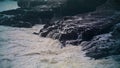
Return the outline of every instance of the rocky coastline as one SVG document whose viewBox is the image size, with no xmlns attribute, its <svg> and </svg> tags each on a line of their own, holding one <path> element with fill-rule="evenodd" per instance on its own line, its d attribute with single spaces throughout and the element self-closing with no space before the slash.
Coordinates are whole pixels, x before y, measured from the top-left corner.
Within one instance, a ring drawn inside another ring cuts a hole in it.
<svg viewBox="0 0 120 68">
<path fill-rule="evenodd" d="M 116 2 L 119 3 L 120 3 L 118 0 L 101 0 L 103 1 L 97 0 L 99 1 L 93 0 L 91 1 L 93 5 L 86 5 L 88 0 L 84 0 L 79 2 L 78 0 L 73 1 L 71 0 L 64 0 L 52 1 L 50 0 L 46 1 L 42 1 L 34 0 L 36 1 L 28 0 L 18 0 L 18 5 L 21 7 L 17 9 L 0 12 L 0 25 L 10 26 L 15 27 L 21 27 L 30 28 L 35 25 L 38 24 L 44 24 L 44 26 L 40 31 L 39 33 L 35 33 L 33 34 L 38 34 L 39 36 L 46 37 L 59 40 L 63 45 L 60 47 L 65 47 L 66 44 L 70 44 L 74 45 L 79 46 L 79 45 L 83 47 L 82 49 L 86 52 L 86 56 L 97 59 L 112 55 L 119 55 L 120 53 L 120 49 L 119 51 L 120 45 L 120 38 L 119 40 L 120 34 L 119 36 L 120 30 L 120 13 L 119 9 L 117 9 L 119 5 L 115 4 Z M 98 7 L 99 5 L 99 9 L 95 9 Z M 72 3 L 77 3 L 76 5 Z M 80 4 L 82 5 L 77 5 Z M 87 7 L 82 7 L 85 6 Z"/>
<path fill-rule="evenodd" d="M 49 22 L 49 21 L 51 18 L 53 13 L 50 11 L 45 11 L 35 12 L 31 10 L 27 9 L 18 8 L 18 9 L 6 11 L 0 12 L 0 25 L 5 25 L 15 27 L 24 27 L 29 28 L 35 25 L 36 24 L 44 24 L 48 22 Z"/>
</svg>

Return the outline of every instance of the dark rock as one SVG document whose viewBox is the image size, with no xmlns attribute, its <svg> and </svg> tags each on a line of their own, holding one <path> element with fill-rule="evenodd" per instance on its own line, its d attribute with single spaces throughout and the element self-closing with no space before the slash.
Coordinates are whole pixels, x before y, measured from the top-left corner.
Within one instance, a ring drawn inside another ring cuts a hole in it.
<svg viewBox="0 0 120 68">
<path fill-rule="evenodd" d="M 25 13 L 25 9 L 18 8 L 18 9 L 9 10 L 0 12 L 0 14 L 12 15 L 16 15 L 23 14 Z"/>
<path fill-rule="evenodd" d="M 108 0 L 18 0 L 18 5 L 22 8 L 32 9 L 36 11 L 41 11 L 41 9 L 46 10 L 50 10 L 54 11 L 54 12 L 59 14 L 62 15 L 71 15 L 76 14 L 82 12 L 86 12 L 91 11 L 96 9 L 96 7 L 106 2 Z"/>
<path fill-rule="evenodd" d="M 26 28 L 31 27 L 36 24 L 44 24 L 49 23 L 49 22 L 53 16 L 53 13 L 50 11 L 43 11 L 39 12 L 26 9 L 25 9 L 17 8 L 19 9 L 5 11 L 1 12 L 0 13 L 0 25 L 4 25 L 18 27 L 28 27 Z"/>
<path fill-rule="evenodd" d="M 86 51 L 86 56 L 88 56 L 97 59 L 108 56 L 112 55 L 116 55 L 120 54 L 120 24 L 117 24 L 120 20 L 120 12 L 116 11 L 119 10 L 120 6 L 119 8 L 120 1 L 116 0 L 18 0 L 18 4 L 20 7 L 20 8 L 13 10 L 11 10 L 0 12 L 0 25 L 4 25 L 16 27 L 31 27 L 36 24 L 45 24 L 45 26 L 41 29 L 39 33 L 35 33 L 35 31 L 33 34 L 39 35 L 43 37 L 47 37 L 55 39 L 57 39 L 63 44 L 62 47 L 65 47 L 66 44 L 79 45 L 80 43 L 83 48 L 83 51 Z M 54 18 L 52 17 L 60 17 L 62 16 L 66 16 L 52 23 L 50 23 L 50 20 Z M 110 32 L 112 28 L 116 23 L 117 25 L 113 28 L 115 29 L 111 32 Z M 95 10 L 97 6 L 100 6 L 96 11 L 93 12 L 89 12 Z M 73 16 L 71 16 L 77 14 L 79 13 L 79 15 Z M 104 4 L 101 7 L 100 5 Z M 102 7 L 102 10 L 99 8 Z M 88 12 L 89 13 L 86 13 L 84 12 Z M 84 14 L 80 14 L 80 13 L 82 13 Z M 65 15 L 70 15 L 68 16 Z"/>
<path fill-rule="evenodd" d="M 12 1 L 18 1 L 16 0 L 9 0 Z M 1 1 L 7 1 L 5 0 L 0 0 Z"/>
<path fill-rule="evenodd" d="M 33 34 L 38 35 L 40 34 L 36 32 L 32 32 L 34 33 Z"/>
<path fill-rule="evenodd" d="M 106 3 L 105 3 L 101 6 L 99 6 L 99 10 L 101 7 L 102 10 L 107 9 L 120 10 L 120 1 L 118 0 L 107 0 Z"/>
<path fill-rule="evenodd" d="M 120 24 L 118 24 L 113 28 L 115 29 L 111 32 L 107 34 L 100 35 L 96 36 L 89 42 L 87 43 L 90 43 L 86 45 L 86 44 L 81 45 L 83 46 L 83 50 L 86 51 L 86 56 L 87 56 L 97 59 L 102 58 L 108 56 L 115 55 L 119 55 L 120 53 L 120 33 L 119 28 L 120 30 Z"/>
<path fill-rule="evenodd" d="M 75 16 L 69 16 L 65 17 L 62 19 L 58 21 L 57 21 L 54 23 L 47 25 L 45 25 L 43 29 L 40 30 L 40 36 L 54 38 L 52 39 L 57 39 L 65 43 L 67 42 L 65 41 L 70 41 L 72 42 L 74 40 L 78 41 L 76 40 L 88 41 L 92 39 L 94 35 L 95 36 L 101 34 L 103 34 L 109 32 L 112 26 L 119 22 L 120 18 L 120 13 L 115 11 L 105 10 L 103 11 L 99 11 L 91 12 L 87 14 L 83 14 Z"/>
</svg>

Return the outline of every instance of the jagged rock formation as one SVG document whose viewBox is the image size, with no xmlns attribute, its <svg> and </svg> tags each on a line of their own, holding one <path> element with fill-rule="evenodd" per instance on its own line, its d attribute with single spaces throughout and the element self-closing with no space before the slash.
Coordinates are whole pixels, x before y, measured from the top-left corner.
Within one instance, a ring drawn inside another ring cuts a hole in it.
<svg viewBox="0 0 120 68">
<path fill-rule="evenodd" d="M 83 51 L 86 51 L 86 55 L 90 57 L 98 59 L 99 58 L 108 56 L 112 55 L 116 55 L 120 54 L 120 23 L 115 26 L 114 27 L 113 31 L 107 34 L 104 34 L 96 36 L 90 41 L 85 43 L 86 44 L 82 44 L 83 48 Z"/>
<path fill-rule="evenodd" d="M 86 56 L 87 56 L 98 59 L 106 56 L 120 54 L 119 37 L 119 23 L 117 26 L 116 24 L 120 22 L 120 11 L 117 10 L 119 10 L 120 2 L 119 0 L 18 0 L 18 5 L 21 7 L 18 9 L 1 12 L 0 13 L 0 25 L 5 25 L 19 27 L 31 27 L 36 24 L 45 24 L 45 26 L 40 31 L 38 34 L 43 37 L 49 37 L 54 39 L 58 39 L 63 45 L 64 47 L 66 44 L 81 45 L 83 46 L 83 51 L 86 51 Z M 57 16 L 63 17 L 60 19 L 51 23 L 50 24 L 50 20 L 54 17 L 54 18 Z M 116 25 L 113 31 L 111 31 L 111 28 L 115 25 Z M 65 16 L 68 15 L 70 16 Z M 109 34 L 104 34 L 107 33 Z M 85 43 L 83 42 L 86 41 Z M 97 6 L 97 10 L 96 8 Z"/>
<path fill-rule="evenodd" d="M 119 54 L 120 53 L 119 48 L 119 42 L 120 40 L 115 36 L 119 36 L 118 30 L 119 32 L 119 26 L 116 27 L 112 33 L 112 35 L 110 34 L 104 34 L 110 32 L 112 28 L 115 24 L 119 23 L 120 19 L 120 12 L 111 10 L 101 10 L 103 11 L 99 11 L 91 12 L 86 14 L 82 14 L 74 16 L 69 16 L 65 17 L 59 21 L 57 21 L 54 23 L 45 25 L 43 29 L 40 30 L 40 36 L 45 37 L 49 37 L 54 39 L 58 39 L 63 45 L 64 47 L 67 44 L 79 45 L 80 43 L 83 47 L 83 50 L 86 51 L 86 56 L 93 57 L 91 58 L 96 58 L 96 59 L 111 55 Z M 84 41 L 88 41 L 86 42 L 83 44 Z M 99 35 L 102 34 L 104 35 Z M 116 34 L 118 35 L 115 35 Z"/>
<path fill-rule="evenodd" d="M 89 0 L 18 0 L 18 5 L 21 7 L 18 9 L 12 10 L 1 12 L 0 13 L 1 17 L 0 15 L 0 25 L 14 26 L 17 27 L 31 27 L 36 24 L 45 24 L 50 22 L 53 17 L 56 18 L 56 17 L 60 17 L 64 15 L 73 15 L 78 13 L 85 12 L 93 10 L 95 10 L 95 8 L 105 2 L 107 0 L 99 0 L 95 1 L 97 0 L 91 0 L 89 3 Z M 94 4 L 92 3 L 93 1 L 94 3 Z"/>
<path fill-rule="evenodd" d="M 83 46 L 83 51 L 86 51 L 86 56 L 88 56 L 97 59 L 108 56 L 112 55 L 116 55 L 120 54 L 120 49 L 119 51 L 120 45 L 119 40 L 120 42 L 119 35 L 119 23 L 117 26 L 116 24 L 120 22 L 120 16 L 119 7 L 120 1 L 116 0 L 107 0 L 107 2 L 101 6 L 98 7 L 96 11 L 82 14 L 77 15 L 73 16 L 69 16 L 63 17 L 63 18 L 59 20 L 54 22 L 54 23 L 47 24 L 40 30 L 39 35 L 43 37 L 49 37 L 54 39 L 58 39 L 63 45 L 64 47 L 67 44 L 79 45 Z M 111 31 L 114 25 L 116 25 L 113 31 Z M 107 33 L 109 34 L 106 34 Z"/>
<path fill-rule="evenodd" d="M 120 13 L 114 12 L 116 11 L 104 10 L 106 11 L 101 11 L 93 12 L 86 14 L 75 16 L 65 17 L 61 20 L 57 22 L 50 24 L 45 25 L 44 28 L 40 31 L 40 35 L 44 37 L 49 37 L 55 39 L 60 39 L 58 40 L 66 42 L 75 40 L 77 41 L 84 40 L 88 41 L 86 40 L 91 40 L 93 36 L 101 34 L 108 32 L 109 32 L 110 28 L 117 23 L 118 23 L 118 22 L 120 19 Z"/>
</svg>

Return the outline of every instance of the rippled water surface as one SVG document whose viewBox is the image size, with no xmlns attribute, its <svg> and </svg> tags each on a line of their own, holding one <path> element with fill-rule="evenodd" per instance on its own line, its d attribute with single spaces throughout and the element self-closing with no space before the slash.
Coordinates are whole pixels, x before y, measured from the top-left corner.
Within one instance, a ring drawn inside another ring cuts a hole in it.
<svg viewBox="0 0 120 68">
<path fill-rule="evenodd" d="M 42 25 L 38 25 L 31 28 L 18 28 L 12 27 L 0 26 L 0 68 L 120 68 L 120 60 L 119 56 L 116 56 L 108 57 L 108 59 L 106 59 L 94 60 L 87 57 L 84 57 L 84 52 L 81 51 L 81 47 L 79 46 L 73 46 L 69 45 L 66 47 L 62 49 L 60 47 L 61 44 L 56 40 L 54 40 L 47 38 L 43 38 L 36 35 L 32 34 L 34 32 L 38 32 L 41 27 L 42 29 Z"/>
</svg>

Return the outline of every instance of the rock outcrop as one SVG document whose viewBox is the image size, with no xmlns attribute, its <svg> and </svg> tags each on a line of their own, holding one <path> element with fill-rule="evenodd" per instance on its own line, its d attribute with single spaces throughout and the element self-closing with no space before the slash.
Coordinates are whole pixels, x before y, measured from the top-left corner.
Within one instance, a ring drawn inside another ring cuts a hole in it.
<svg viewBox="0 0 120 68">
<path fill-rule="evenodd" d="M 83 12 L 91 11 L 96 9 L 96 7 L 106 2 L 106 0 L 18 0 L 18 5 L 22 8 L 33 9 L 37 11 L 41 10 L 41 8 L 47 9 L 48 10 L 52 10 L 56 13 L 62 15 L 71 15 Z"/>
<path fill-rule="evenodd" d="M 117 23 L 119 22 L 120 18 L 120 13 L 115 11 L 106 10 L 104 11 L 100 11 L 92 12 L 87 14 L 83 14 L 75 16 L 69 16 L 65 17 L 59 21 L 57 21 L 54 23 L 50 24 L 46 24 L 43 29 L 40 30 L 40 35 L 44 37 L 49 37 L 55 39 L 59 39 L 61 41 L 65 41 L 63 42 L 68 43 L 68 41 L 76 41 L 74 40 L 78 41 L 76 40 L 81 41 L 82 39 L 82 41 L 86 40 L 85 41 L 91 40 L 93 37 L 93 36 L 109 32 L 111 27 Z"/>
<path fill-rule="evenodd" d="M 27 28 L 31 27 L 36 24 L 44 24 L 49 23 L 49 22 L 53 16 L 53 12 L 49 11 L 40 11 L 38 12 L 30 10 L 18 8 L 18 9 L 6 11 L 0 12 L 0 25 L 4 25 L 16 27 L 27 27 Z"/>
<path fill-rule="evenodd" d="M 113 55 L 120 54 L 120 49 L 119 51 L 120 45 L 120 41 L 119 36 L 120 38 L 119 31 L 119 24 L 116 26 L 115 27 L 111 34 L 110 32 L 111 32 L 113 26 L 120 22 L 120 12 L 111 10 L 101 10 L 103 11 L 99 11 L 91 12 L 86 14 L 82 14 L 74 16 L 67 16 L 62 19 L 51 24 L 46 24 L 40 31 L 39 35 L 43 37 L 47 37 L 55 39 L 58 39 L 63 45 L 62 47 L 66 45 L 67 44 L 79 45 L 83 46 L 83 51 L 86 51 L 86 56 L 88 56 L 97 59 L 111 55 Z M 86 41 L 85 43 L 83 42 Z M 109 34 L 106 34 L 107 33 Z"/>
<path fill-rule="evenodd" d="M 106 0 L 108 1 L 104 4 L 102 5 L 104 6 L 100 6 L 102 10 L 103 9 L 113 9 L 120 10 L 120 1 L 118 0 Z"/>
<path fill-rule="evenodd" d="M 55 39 L 58 39 L 63 45 L 64 46 L 67 44 L 79 45 L 83 46 L 83 51 L 86 51 L 86 56 L 88 56 L 97 59 L 111 55 L 115 55 L 120 54 L 120 49 L 119 51 L 120 45 L 120 33 L 120 24 L 118 24 L 120 21 L 120 11 L 117 10 L 119 10 L 120 2 L 119 0 L 18 0 L 18 4 L 20 8 L 13 10 L 6 11 L 0 12 L 0 25 L 4 25 L 16 27 L 31 27 L 36 24 L 45 24 L 45 26 L 41 29 L 39 33 L 35 33 L 33 34 L 38 34 L 43 37 L 47 37 Z M 53 18 L 57 18 L 55 17 L 60 17 L 59 20 L 51 22 L 50 22 Z M 115 25 L 116 25 L 113 30 L 112 31 L 112 27 Z M 95 8 L 98 7 L 98 9 Z M 70 16 L 65 16 L 68 15 Z"/>
<path fill-rule="evenodd" d="M 114 27 L 113 31 L 107 34 L 104 34 L 96 36 L 90 41 L 88 42 L 85 43 L 87 44 L 82 44 L 83 48 L 83 51 L 86 51 L 86 55 L 93 58 L 97 59 L 108 56 L 115 55 L 119 55 L 120 53 L 120 23 L 115 26 Z"/>
<path fill-rule="evenodd" d="M 95 10 L 97 6 L 98 6 L 104 3 L 107 0 L 99 0 L 95 1 L 97 0 L 91 0 L 89 3 L 89 0 L 18 0 L 18 4 L 20 7 L 20 8 L 13 10 L 11 10 L 0 12 L 0 25 L 4 25 L 18 27 L 31 27 L 36 24 L 45 24 L 50 22 L 53 17 L 55 18 L 58 17 L 62 17 L 64 15 L 72 15 L 77 14 L 83 12 L 92 11 L 90 10 Z"/>
<path fill-rule="evenodd" d="M 18 1 L 16 0 L 7 0 L 10 1 Z M 1 1 L 7 1 L 5 0 L 0 0 Z"/>
<path fill-rule="evenodd" d="M 120 14 L 119 7 L 120 1 L 116 0 L 108 0 L 101 6 L 97 7 L 96 11 L 87 13 L 85 13 L 73 16 L 66 16 L 59 20 L 54 22 L 54 23 L 47 24 L 40 30 L 39 35 L 43 37 L 47 37 L 55 39 L 58 39 L 63 45 L 64 47 L 66 44 L 81 45 L 83 47 L 83 51 L 86 51 L 86 56 L 88 56 L 97 59 L 108 56 L 112 55 L 116 55 L 120 54 L 120 49 L 119 51 L 120 45 L 120 41 L 119 37 L 120 37 L 119 33 L 119 29 L 120 25 L 118 24 L 116 24 L 120 22 Z M 112 29 L 113 25 L 114 27 L 115 26 L 113 31 Z"/>
</svg>

